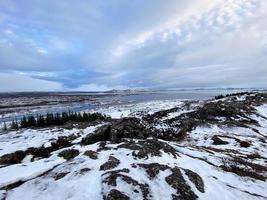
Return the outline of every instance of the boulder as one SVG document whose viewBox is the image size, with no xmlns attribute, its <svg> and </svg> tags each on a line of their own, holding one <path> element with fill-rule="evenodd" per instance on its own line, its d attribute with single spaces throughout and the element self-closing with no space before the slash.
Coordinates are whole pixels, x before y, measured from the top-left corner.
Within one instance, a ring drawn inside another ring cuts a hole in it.
<svg viewBox="0 0 267 200">
<path fill-rule="evenodd" d="M 115 189 L 112 189 L 109 193 L 107 197 L 104 197 L 104 200 L 129 200 L 130 198 L 126 195 L 119 191 Z"/>
<path fill-rule="evenodd" d="M 83 138 L 82 139 L 81 144 L 86 145 L 92 144 L 100 141 L 105 141 L 109 140 L 110 137 L 109 136 L 111 126 L 110 124 L 108 125 L 104 125 L 97 129 L 93 134 L 89 134 Z"/>
<path fill-rule="evenodd" d="M 120 161 L 116 158 L 112 156 L 109 156 L 109 157 L 108 161 L 100 166 L 100 170 L 106 170 L 104 171 L 112 169 L 116 167 L 120 164 Z"/>
<path fill-rule="evenodd" d="M 1 157 L 0 158 L 0 164 L 4 164 L 2 165 L 9 164 L 7 165 L 12 164 L 16 164 L 21 162 L 21 160 L 23 160 L 26 155 L 26 152 L 24 151 L 16 151 L 16 152 L 8 154 L 6 154 Z"/>
<path fill-rule="evenodd" d="M 223 140 L 216 135 L 212 137 L 213 143 L 215 145 L 223 145 L 228 144 L 228 142 Z"/>
<path fill-rule="evenodd" d="M 67 160 L 73 159 L 75 157 L 79 155 L 79 150 L 73 149 L 67 149 L 62 151 L 57 155 L 60 157 L 62 157 Z"/>
</svg>

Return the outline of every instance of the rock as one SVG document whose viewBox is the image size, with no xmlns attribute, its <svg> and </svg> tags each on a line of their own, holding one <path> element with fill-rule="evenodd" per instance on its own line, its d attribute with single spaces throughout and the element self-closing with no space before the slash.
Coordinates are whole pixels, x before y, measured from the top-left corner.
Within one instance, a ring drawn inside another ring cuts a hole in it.
<svg viewBox="0 0 267 200">
<path fill-rule="evenodd" d="M 42 146 L 37 148 L 35 147 L 28 148 L 26 152 L 29 154 L 33 155 L 34 157 L 45 158 L 49 157 L 51 153 L 52 152 L 58 150 L 62 148 L 68 147 L 72 145 L 71 141 L 77 138 L 78 137 L 73 134 L 69 136 L 62 136 L 58 138 L 57 139 L 55 142 L 51 142 L 51 146 L 50 147 L 46 147 Z"/>
<path fill-rule="evenodd" d="M 77 136 L 76 136 L 73 134 L 69 136 L 62 136 L 58 138 L 55 142 L 51 142 L 51 146 L 55 149 L 63 148 L 64 147 L 68 147 L 72 145 L 71 142 L 73 140 L 77 138 Z"/>
<path fill-rule="evenodd" d="M 117 185 L 117 179 L 119 178 L 126 184 L 132 185 L 133 189 L 133 191 L 141 191 L 143 199 L 146 200 L 151 199 L 152 196 L 151 196 L 149 188 L 149 185 L 147 184 L 140 183 L 131 177 L 120 173 L 119 170 L 115 170 L 117 171 L 111 171 L 107 173 L 103 174 L 104 178 L 103 182 L 109 186 L 114 187 L 118 186 Z"/>
<path fill-rule="evenodd" d="M 150 156 L 161 156 L 163 151 L 164 152 L 170 154 L 175 158 L 179 155 L 175 149 L 166 143 L 164 142 L 162 142 L 156 139 L 148 139 L 144 140 L 137 140 L 139 141 L 131 140 L 124 140 L 119 146 L 118 144 L 118 148 L 124 148 L 128 149 L 133 150 L 133 151 L 132 155 L 137 158 L 141 159 L 145 158 L 146 159 Z"/>
<path fill-rule="evenodd" d="M 167 169 L 169 169 L 171 168 L 166 165 L 162 165 L 157 163 L 151 163 L 149 164 L 136 164 L 140 167 L 145 169 L 147 174 L 148 174 L 150 179 L 152 179 L 156 177 L 160 171 L 163 171 Z"/>
<path fill-rule="evenodd" d="M 83 168 L 81 169 L 80 169 L 79 173 L 82 174 L 84 174 L 92 170 L 89 168 Z"/>
<path fill-rule="evenodd" d="M 101 141 L 100 143 L 99 141 L 99 146 L 97 150 L 97 152 L 105 151 L 109 150 L 114 149 L 114 148 L 107 145 L 109 142 L 105 141 Z"/>
<path fill-rule="evenodd" d="M 79 155 L 79 150 L 73 149 L 67 149 L 62 151 L 57 155 L 60 157 L 62 157 L 67 160 L 73 159 L 75 157 Z"/>
<path fill-rule="evenodd" d="M 28 148 L 27 153 L 33 155 L 35 159 L 35 157 L 41 158 L 45 158 L 49 157 L 51 152 L 55 150 L 57 150 L 52 147 L 42 147 L 44 146 L 37 148 L 34 147 Z"/>
<path fill-rule="evenodd" d="M 145 158 L 146 159 L 150 156 L 161 156 L 163 151 L 164 153 L 171 154 L 175 159 L 178 155 L 179 156 L 176 150 L 165 142 L 160 142 L 159 140 L 155 139 L 146 139 L 148 140 L 138 141 L 138 148 L 133 152 L 133 156 L 137 157 L 137 158 L 141 159 Z"/>
<path fill-rule="evenodd" d="M 63 172 L 56 174 L 54 177 L 55 180 L 57 180 L 61 179 L 66 176 L 69 172 Z"/>
<path fill-rule="evenodd" d="M 204 183 L 201 177 L 196 173 L 190 170 L 186 169 L 185 170 L 184 169 L 185 173 L 188 177 L 191 182 L 193 182 L 198 190 L 203 193 L 205 192 L 204 187 Z"/>
<path fill-rule="evenodd" d="M 150 130 L 149 130 L 144 126 L 143 126 L 138 118 L 121 118 L 123 119 L 119 119 L 111 121 L 111 124 L 105 125 L 99 128 L 95 131 L 95 133 L 87 135 L 87 136 L 82 139 L 81 144 L 86 145 L 91 144 L 102 141 L 108 141 L 119 142 L 124 138 L 133 138 L 144 139 L 152 135 Z"/>
<path fill-rule="evenodd" d="M 238 157 L 233 157 L 226 159 L 222 159 L 222 161 L 223 165 L 219 166 L 225 171 L 230 172 L 237 174 L 239 176 L 249 177 L 251 178 L 260 180 L 265 181 L 267 180 L 266 172 L 267 170 L 267 166 L 265 165 L 255 163 L 250 160 Z"/>
<path fill-rule="evenodd" d="M 4 155 L 0 158 L 0 164 L 16 164 L 21 162 L 26 155 L 33 155 L 33 158 L 37 157 L 42 158 L 46 158 L 50 156 L 51 152 L 55 151 L 62 148 L 68 147 L 72 145 L 71 141 L 75 139 L 77 137 L 74 135 L 70 135 L 72 136 L 62 136 L 58 138 L 55 142 L 51 142 L 51 146 L 49 147 L 43 147 L 45 146 L 37 147 L 31 147 L 24 151 L 16 151 L 16 152 Z"/>
<path fill-rule="evenodd" d="M 251 143 L 247 141 L 240 141 L 239 144 L 240 142 L 240 147 L 242 147 L 247 148 L 251 146 Z"/>
<path fill-rule="evenodd" d="M 107 162 L 100 166 L 100 170 L 106 170 L 104 171 L 112 169 L 116 167 L 120 164 L 120 161 L 116 158 L 112 156 L 109 156 L 109 158 Z"/>
<path fill-rule="evenodd" d="M 245 127 L 249 125 L 259 125 L 257 121 L 248 117 L 252 114 L 257 114 L 257 112 L 253 106 L 254 105 L 258 105 L 267 100 L 266 98 L 262 97 L 258 97 L 248 96 L 246 101 L 227 100 L 219 101 L 206 101 L 203 105 L 199 104 L 199 106 L 195 107 L 193 111 L 186 112 L 176 117 L 169 119 L 164 120 L 163 123 L 172 128 L 161 130 L 158 129 L 153 132 L 153 136 L 157 138 L 166 140 L 177 141 L 183 140 L 188 133 L 198 126 L 211 124 L 232 126 L 236 126 Z M 150 125 L 152 124 L 157 125 L 162 116 L 166 116 L 170 113 L 175 112 L 176 107 L 172 109 L 156 112 L 151 115 L 147 115 L 142 118 L 145 122 L 145 123 Z M 184 110 L 188 109 L 184 106 Z M 217 118 L 221 118 L 220 120 Z"/>
<path fill-rule="evenodd" d="M 228 142 L 223 140 L 216 135 L 212 137 L 213 143 L 215 145 L 223 145 L 228 144 Z"/>
<path fill-rule="evenodd" d="M 104 200 L 129 200 L 130 198 L 126 195 L 115 189 L 112 189 L 109 193 L 107 197 L 104 197 Z"/>
<path fill-rule="evenodd" d="M 124 169 L 115 170 L 106 172 L 105 174 L 112 173 L 128 173 L 131 171 L 129 169 L 123 168 Z"/>
<path fill-rule="evenodd" d="M 100 141 L 105 141 L 109 140 L 110 136 L 109 138 L 110 129 L 111 125 L 104 125 L 102 126 L 96 130 L 93 134 L 88 134 L 86 137 L 82 138 L 81 144 L 86 145 L 92 144 Z"/>
<path fill-rule="evenodd" d="M 8 154 L 6 154 L 1 157 L 0 158 L 0 164 L 4 165 L 8 164 L 8 165 L 12 164 L 16 164 L 21 162 L 27 154 L 25 151 L 16 151 L 16 152 Z"/>
<path fill-rule="evenodd" d="M 111 127 L 110 132 L 110 140 L 115 142 L 119 142 L 121 139 L 126 138 L 131 138 L 144 139 L 150 136 L 151 136 L 151 134 L 149 130 L 144 126 L 143 126 L 138 118 L 123 118 L 119 120 L 114 122 Z"/>
<path fill-rule="evenodd" d="M 96 160 L 98 157 L 98 153 L 94 151 L 90 150 L 88 150 L 84 152 L 84 156 L 85 155 L 92 159 Z"/>
<path fill-rule="evenodd" d="M 175 189 L 176 189 L 177 193 L 176 195 L 173 195 L 173 199 L 181 200 L 179 199 L 186 200 L 195 200 L 199 197 L 190 189 L 192 188 L 188 185 L 187 184 L 179 168 L 177 167 L 176 167 L 172 169 L 172 174 L 166 177 L 165 179 L 168 184 Z"/>
</svg>

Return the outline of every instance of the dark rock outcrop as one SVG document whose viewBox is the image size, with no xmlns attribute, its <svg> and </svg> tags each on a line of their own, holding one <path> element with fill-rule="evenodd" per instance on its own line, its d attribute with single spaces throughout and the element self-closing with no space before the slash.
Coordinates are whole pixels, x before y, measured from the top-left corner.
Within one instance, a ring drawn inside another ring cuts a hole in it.
<svg viewBox="0 0 267 200">
<path fill-rule="evenodd" d="M 265 181 L 267 180 L 266 171 L 267 171 L 267 167 L 266 165 L 262 165 L 255 163 L 254 163 L 247 159 L 245 159 L 238 157 L 231 157 L 233 158 L 223 159 L 222 160 L 222 165 L 219 167 L 225 171 L 234 173 L 238 175 L 238 176 L 249 177 L 251 178 L 260 180 Z"/>
<path fill-rule="evenodd" d="M 170 154 L 175 158 L 177 158 L 179 155 L 175 149 L 171 146 L 164 142 L 162 142 L 156 139 L 148 139 L 144 140 L 137 140 L 139 141 L 131 140 L 127 140 L 123 141 L 119 146 L 118 144 L 118 148 L 124 148 L 128 149 L 133 150 L 133 151 L 132 155 L 137 158 L 142 159 L 146 159 L 150 156 L 161 156 L 163 152 L 169 154 Z"/>
<path fill-rule="evenodd" d="M 219 136 L 216 135 L 211 138 L 213 140 L 213 144 L 216 145 L 223 145 L 228 144 L 228 142 L 221 139 Z"/>
<path fill-rule="evenodd" d="M 184 169 L 185 173 L 188 177 L 190 181 L 194 183 L 195 187 L 201 192 L 204 193 L 205 191 L 204 187 L 204 183 L 201 177 L 196 173 L 190 170 L 186 169 Z"/>
<path fill-rule="evenodd" d="M 51 146 L 55 149 L 59 149 L 64 147 L 68 147 L 72 145 L 71 142 L 72 141 L 77 138 L 77 136 L 73 134 L 69 136 L 62 136 L 58 138 L 55 142 L 51 142 Z"/>
<path fill-rule="evenodd" d="M 47 147 L 42 146 L 40 147 L 31 147 L 24 151 L 17 151 L 13 153 L 7 154 L 4 155 L 0 157 L 0 164 L 6 164 L 10 165 L 11 164 L 15 164 L 19 163 L 23 160 L 26 155 L 31 155 L 33 156 L 32 160 L 35 158 L 46 158 L 50 156 L 51 152 L 58 150 L 62 148 L 68 147 L 72 145 L 71 141 L 75 139 L 77 137 L 74 135 L 70 135 L 72 136 L 63 136 L 59 137 L 56 141 L 52 142 L 51 141 L 51 146 Z"/>
<path fill-rule="evenodd" d="M 104 200 L 129 200 L 130 198 L 126 195 L 119 191 L 115 189 L 112 189 L 109 193 L 107 197 L 105 196 L 104 195 Z"/>
<path fill-rule="evenodd" d="M 21 162 L 27 154 L 25 151 L 16 151 L 16 152 L 8 154 L 6 154 L 1 157 L 0 158 L 0 163 L 1 165 L 12 164 L 16 164 Z"/>
<path fill-rule="evenodd" d="M 91 169 L 86 167 L 87 168 L 84 168 L 80 169 L 79 173 L 83 175 L 84 174 L 90 171 L 91 171 Z"/>
<path fill-rule="evenodd" d="M 152 179 L 156 177 L 160 171 L 163 171 L 167 169 L 169 169 L 171 168 L 166 165 L 162 165 L 158 163 L 151 163 L 149 164 L 137 164 L 139 167 L 144 168 L 150 179 Z"/>
<path fill-rule="evenodd" d="M 43 147 L 34 147 L 28 148 L 27 153 L 33 155 L 34 157 L 32 158 L 46 158 L 50 156 L 50 153 L 54 151 L 55 149 L 52 147 L 45 147 L 41 146 Z"/>
<path fill-rule="evenodd" d="M 83 138 L 82 139 L 81 144 L 86 145 L 92 144 L 100 141 L 106 141 L 110 139 L 110 135 L 109 137 L 111 125 L 104 125 L 102 126 L 96 130 L 93 134 L 90 134 L 86 136 Z"/>
<path fill-rule="evenodd" d="M 88 144 L 92 144 L 101 141 L 108 141 L 119 142 L 124 138 L 133 138 L 144 139 L 152 135 L 150 130 L 146 128 L 146 127 L 142 125 L 140 120 L 136 118 L 125 118 L 117 120 L 112 120 L 109 125 L 104 125 L 96 130 L 93 134 L 88 135 L 82 139 L 81 144 L 88 145 Z"/>
<path fill-rule="evenodd" d="M 67 149 L 62 151 L 57 155 L 60 157 L 62 157 L 67 160 L 73 159 L 75 157 L 79 155 L 79 150 L 73 149 Z"/>
<path fill-rule="evenodd" d="M 179 199 L 188 200 L 196 200 L 198 197 L 191 189 L 189 185 L 188 186 L 179 168 L 176 167 L 172 169 L 172 174 L 166 177 L 165 179 L 168 184 L 175 189 L 176 189 L 177 192 L 174 196 L 173 194 L 173 199 L 181 200 Z"/>
<path fill-rule="evenodd" d="M 240 141 L 240 146 L 246 148 L 247 148 L 251 146 L 251 143 L 248 141 Z"/>
<path fill-rule="evenodd" d="M 119 120 L 112 124 L 110 131 L 110 140 L 115 142 L 119 142 L 122 138 L 131 138 L 144 139 L 150 136 L 151 136 L 151 132 L 144 126 L 141 123 L 139 119 L 135 118 L 124 118 L 120 120 Z"/>
<path fill-rule="evenodd" d="M 166 140 L 179 141 L 184 139 L 187 133 L 191 131 L 198 126 L 212 124 L 232 126 L 246 127 L 250 125 L 259 125 L 257 121 L 249 116 L 253 114 L 258 115 L 254 107 L 256 105 L 260 105 L 267 102 L 267 94 L 259 93 L 258 94 L 246 96 L 245 100 L 230 99 L 226 100 L 211 101 L 207 101 L 202 104 L 200 104 L 191 111 L 183 113 L 176 117 L 170 119 L 166 119 L 163 121 L 169 128 L 161 130 L 155 129 L 154 132 L 153 137 Z M 176 112 L 178 108 L 171 109 L 157 112 L 151 115 L 147 115 L 142 118 L 147 125 L 155 125 L 159 123 L 161 118 L 167 116 L 169 113 Z M 183 109 L 189 110 L 184 105 Z M 189 102 L 189 107 L 193 102 Z"/>
<path fill-rule="evenodd" d="M 98 153 L 94 151 L 90 150 L 88 150 L 84 152 L 84 156 L 85 155 L 92 159 L 96 160 L 98 157 Z"/>
<path fill-rule="evenodd" d="M 117 170 L 118 171 L 112 171 L 104 174 L 103 177 L 104 178 L 103 183 L 107 184 L 108 186 L 115 187 L 117 186 L 117 179 L 119 178 L 126 184 L 127 184 L 131 185 L 134 189 L 134 191 L 141 191 L 143 199 L 146 200 L 152 199 L 150 198 L 153 196 L 151 196 L 149 188 L 149 185 L 144 183 L 140 183 L 136 180 L 129 176 L 125 175 L 121 173 Z"/>
<path fill-rule="evenodd" d="M 109 156 L 109 158 L 107 162 L 100 166 L 100 170 L 104 170 L 104 171 L 112 169 L 116 167 L 120 164 L 120 161 L 116 158 L 112 156 Z"/>
<path fill-rule="evenodd" d="M 61 179 L 66 176 L 69 172 L 63 172 L 56 174 L 54 177 L 55 180 L 57 180 Z"/>
</svg>

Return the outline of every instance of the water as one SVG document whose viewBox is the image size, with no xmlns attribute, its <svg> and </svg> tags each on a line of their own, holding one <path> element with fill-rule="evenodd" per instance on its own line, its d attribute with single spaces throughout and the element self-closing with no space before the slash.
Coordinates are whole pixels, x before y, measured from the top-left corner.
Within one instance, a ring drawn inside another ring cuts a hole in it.
<svg viewBox="0 0 267 200">
<path fill-rule="evenodd" d="M 217 95 L 222 94 L 240 92 L 240 90 L 196 90 L 192 91 L 161 91 L 150 93 L 146 92 L 135 94 L 124 94 L 100 95 L 96 103 L 88 102 L 90 101 L 84 102 L 65 104 L 61 104 L 50 106 L 41 106 L 38 108 L 29 109 L 22 112 L 15 113 L 9 116 L 5 116 L 0 118 L 0 122 L 6 122 L 11 121 L 16 119 L 19 120 L 24 116 L 31 115 L 44 115 L 49 112 L 51 113 L 62 112 L 69 112 L 67 111 L 79 112 L 84 111 L 90 109 L 95 109 L 99 107 L 109 106 L 113 106 L 127 104 L 131 104 L 151 101 L 158 100 L 175 100 L 173 99 L 182 100 L 205 100 L 210 99 Z"/>
<path fill-rule="evenodd" d="M 244 92 L 244 90 L 193 90 L 185 91 L 187 90 L 183 91 L 161 91 L 150 93 L 142 93 L 135 95 L 118 95 L 106 97 L 101 100 L 103 101 L 107 101 L 105 102 L 110 103 L 118 101 L 132 103 L 138 103 L 157 100 L 172 100 L 176 99 L 185 100 L 204 100 L 211 99 L 218 95 L 223 94 L 235 93 L 240 92 Z"/>
</svg>

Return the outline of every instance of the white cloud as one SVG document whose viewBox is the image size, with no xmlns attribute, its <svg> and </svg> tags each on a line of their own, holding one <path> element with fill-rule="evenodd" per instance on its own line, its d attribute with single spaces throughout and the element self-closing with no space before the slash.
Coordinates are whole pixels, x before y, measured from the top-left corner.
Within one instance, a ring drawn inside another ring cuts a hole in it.
<svg viewBox="0 0 267 200">
<path fill-rule="evenodd" d="M 77 88 L 71 89 L 73 91 L 107 91 L 115 89 L 117 90 L 121 90 L 128 89 L 128 87 L 122 86 L 116 86 L 112 87 L 105 85 L 89 84 L 84 84 L 86 85 L 81 85 L 81 86 Z"/>
<path fill-rule="evenodd" d="M 192 0 L 184 1 L 180 0 L 158 1 L 130 1 L 126 3 L 122 1 L 92 1 L 89 6 L 87 0 L 82 0 L 74 4 L 67 1 L 30 1 L 14 1 L 11 9 L 0 2 L 0 71 L 13 73 L 17 71 L 25 72 L 25 75 L 44 80 L 55 80 L 59 82 L 66 88 L 71 88 L 75 87 L 82 90 L 112 90 L 111 85 L 125 85 L 131 87 L 150 87 L 164 85 L 177 87 L 181 86 L 194 87 L 204 83 L 208 84 L 227 85 L 237 81 L 244 83 L 256 83 L 258 79 L 263 80 L 267 74 L 266 58 L 267 48 L 267 0 Z M 221 73 L 221 78 L 214 79 Z"/>
<path fill-rule="evenodd" d="M 3 92 L 12 92 L 31 91 L 59 91 L 63 89 L 59 83 L 37 79 L 17 74 L 14 74 L 0 73 L 0 91 Z"/>
<path fill-rule="evenodd" d="M 49 52 L 45 49 L 41 48 L 37 48 L 37 51 L 42 54 L 47 54 Z"/>
<path fill-rule="evenodd" d="M 143 30 L 139 33 L 134 35 L 129 38 L 126 37 L 125 41 L 122 41 L 118 46 L 114 47 L 111 51 L 115 57 L 120 57 L 122 56 L 132 49 L 136 48 L 140 48 L 144 46 L 149 40 L 153 40 L 154 38 L 159 36 L 161 40 L 165 41 L 169 35 L 170 38 L 173 34 L 179 36 L 181 32 L 180 27 L 187 23 L 194 18 L 194 20 L 189 23 L 194 23 L 194 21 L 200 18 L 204 13 L 209 11 L 213 8 L 219 5 L 224 1 L 220 0 L 206 0 L 198 1 L 190 0 L 184 4 L 188 4 L 191 6 L 186 6 L 184 10 L 177 10 L 177 13 L 174 15 L 170 15 L 170 18 L 163 22 L 159 24 L 157 24 L 153 27 L 147 30 Z"/>
<path fill-rule="evenodd" d="M 135 77 L 139 74 L 139 79 L 144 80 L 153 87 L 153 85 L 169 87 L 170 86 L 184 87 L 211 86 L 243 85 L 247 87 L 257 85 L 261 86 L 266 85 L 267 76 L 266 53 L 266 40 L 267 8 L 266 10 L 267 1 L 258 1 L 232 0 L 226 1 L 219 1 L 208 9 L 198 10 L 195 12 L 190 12 L 184 20 L 178 17 L 179 24 L 171 23 L 170 27 L 162 26 L 158 29 L 150 30 L 150 32 L 143 32 L 133 40 L 129 38 L 129 41 L 118 46 L 120 51 L 119 58 L 113 58 L 122 62 L 122 71 L 124 66 L 132 67 L 132 69 L 135 73 Z"/>
<path fill-rule="evenodd" d="M 155 39 L 165 41 L 174 37 L 178 40 L 182 40 L 186 42 L 191 42 L 191 32 L 198 31 L 209 31 L 215 30 L 221 33 L 225 28 L 230 27 L 236 29 L 240 27 L 240 25 L 245 19 L 245 17 L 252 17 L 251 10 L 255 8 L 258 3 L 257 0 L 248 1 L 244 0 L 214 0 L 196 1 L 190 0 L 190 6 L 185 8 L 182 12 L 178 12 L 174 17 L 172 14 L 170 19 L 147 30 L 143 30 L 139 33 L 130 38 L 124 37 L 125 39 L 118 45 L 111 50 L 113 56 L 115 56 L 115 60 L 120 58 L 130 52 L 136 49 L 144 47 L 150 41 Z M 181 38 L 181 29 L 187 35 L 183 38 Z M 260 7 L 264 10 L 266 3 L 261 3 Z M 207 23 L 208 27 L 203 27 L 203 22 Z"/>
</svg>

